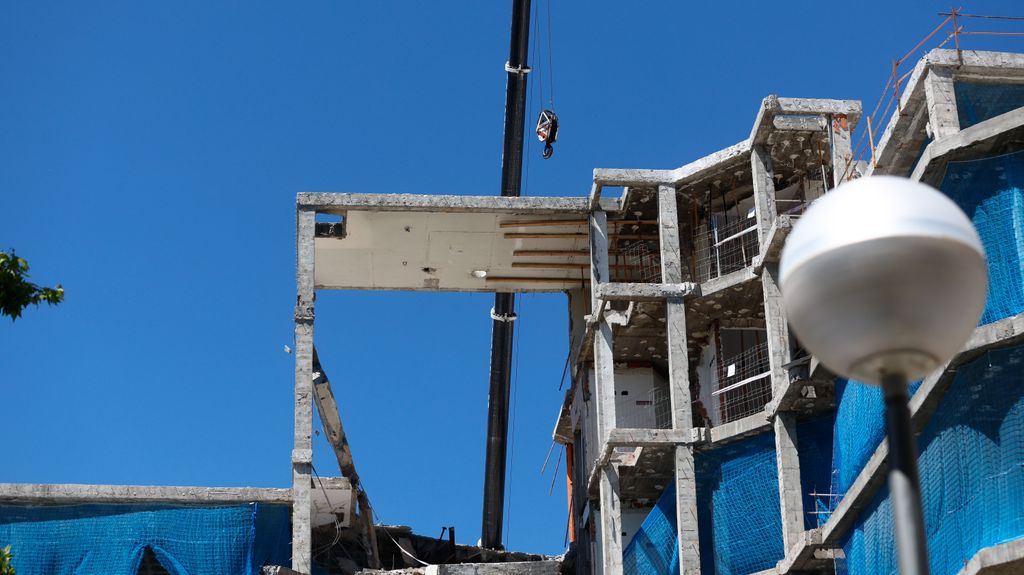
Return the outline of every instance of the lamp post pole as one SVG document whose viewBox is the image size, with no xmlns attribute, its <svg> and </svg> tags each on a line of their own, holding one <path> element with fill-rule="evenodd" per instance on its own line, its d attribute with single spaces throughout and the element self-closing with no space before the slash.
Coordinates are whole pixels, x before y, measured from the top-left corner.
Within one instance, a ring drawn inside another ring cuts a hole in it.
<svg viewBox="0 0 1024 575">
<path fill-rule="evenodd" d="M 902 373 L 885 374 L 881 381 L 885 399 L 890 464 L 889 483 L 895 527 L 899 569 L 902 575 L 928 575 L 929 569 L 917 458 L 917 449 L 909 409 L 908 380 Z"/>
</svg>

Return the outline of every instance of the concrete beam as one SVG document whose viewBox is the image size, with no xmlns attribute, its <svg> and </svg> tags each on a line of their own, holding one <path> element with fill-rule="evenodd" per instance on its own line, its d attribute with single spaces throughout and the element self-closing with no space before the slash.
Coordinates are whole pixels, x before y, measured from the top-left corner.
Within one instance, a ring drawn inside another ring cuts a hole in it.
<svg viewBox="0 0 1024 575">
<path fill-rule="evenodd" d="M 702 297 L 714 294 L 719 291 L 725 290 L 757 279 L 758 273 L 754 266 L 749 266 L 716 278 L 711 279 L 700 284 L 700 293 Z"/>
<path fill-rule="evenodd" d="M 313 351 L 313 397 L 324 432 L 335 453 L 341 474 L 350 482 L 355 491 L 362 522 L 362 529 L 367 540 L 369 565 L 372 568 L 380 568 L 379 550 L 374 525 L 374 513 L 367 494 L 362 484 L 354 463 L 348 439 L 343 426 L 329 379 L 319 360 L 315 345 Z"/>
<path fill-rule="evenodd" d="M 1024 137 L 1024 108 L 1020 108 L 981 122 L 940 139 L 934 141 L 928 145 L 914 169 L 911 179 L 924 182 L 937 187 L 945 173 L 948 162 L 975 157 L 981 152 L 998 148 L 1001 143 Z"/>
<path fill-rule="evenodd" d="M 792 229 L 793 224 L 791 216 L 783 214 L 776 217 L 768 230 L 766 239 L 762 242 L 760 253 L 755 259 L 753 267 L 758 270 L 763 269 L 764 265 L 768 263 L 776 263 L 780 261 L 782 249 L 787 238 Z"/>
<path fill-rule="evenodd" d="M 395 211 L 406 212 L 489 213 L 524 215 L 558 215 L 587 214 L 591 211 L 589 199 L 582 197 L 559 197 L 457 196 L 409 194 L 381 194 L 314 192 L 304 192 L 297 194 L 298 207 L 324 212 L 335 212 L 349 210 L 362 210 L 384 212 Z M 618 211 L 618 199 L 612 198 L 600 201 L 600 208 L 607 211 Z"/>
<path fill-rule="evenodd" d="M 674 184 L 674 170 L 642 169 L 619 169 L 599 168 L 594 170 L 594 181 L 602 186 L 615 187 L 625 186 L 636 187 L 657 187 L 664 184 Z"/>
<path fill-rule="evenodd" d="M 315 210 L 300 206 L 297 211 L 297 267 L 296 271 L 297 301 L 295 316 L 295 340 L 294 345 L 295 365 L 294 442 L 292 457 L 292 496 L 294 503 L 292 509 L 292 569 L 307 573 L 312 572 L 312 505 L 311 482 L 312 456 L 313 350 L 313 340 L 315 256 L 314 244 L 315 226 Z"/>
<path fill-rule="evenodd" d="M 952 69 L 948 68 L 933 67 L 926 75 L 924 81 L 925 94 L 928 113 L 928 130 L 932 138 L 936 140 L 956 134 L 960 129 Z"/>
<path fill-rule="evenodd" d="M 745 162 L 751 151 L 751 140 L 745 140 L 736 144 L 693 161 L 672 171 L 672 179 L 671 183 L 678 187 L 714 174 L 722 169 L 735 163 Z"/>
<path fill-rule="evenodd" d="M 771 423 L 764 412 L 760 412 L 738 420 L 710 428 L 710 441 L 712 445 L 719 444 L 723 444 L 761 433 L 771 427 Z"/>
<path fill-rule="evenodd" d="M 617 428 L 612 430 L 605 445 L 604 452 L 609 453 L 618 447 L 658 447 L 688 445 L 694 442 L 693 434 L 691 429 L 631 429 Z"/>
<path fill-rule="evenodd" d="M 464 564 L 447 564 L 426 566 L 423 570 L 424 575 L 558 575 L 560 567 L 560 561 L 556 560 L 540 561 Z"/>
<path fill-rule="evenodd" d="M 1024 539 L 1016 539 L 1008 542 L 981 549 L 972 557 L 956 575 L 1011 575 L 1021 573 L 1024 569 Z"/>
<path fill-rule="evenodd" d="M 109 503 L 113 504 L 166 503 L 193 505 L 236 504 L 252 502 L 286 504 L 292 504 L 292 490 L 281 488 L 253 488 L 249 487 L 235 488 L 175 486 L 99 485 L 73 484 L 44 484 L 0 483 L 0 503 L 40 505 L 55 505 L 99 503 Z"/>
<path fill-rule="evenodd" d="M 827 130 L 827 123 L 822 116 L 793 116 L 781 115 L 774 117 L 772 121 L 773 127 L 776 131 L 820 132 Z"/>
<path fill-rule="evenodd" d="M 668 298 L 683 298 L 699 294 L 699 284 L 683 282 L 681 283 L 608 283 L 599 285 L 597 291 L 599 298 L 604 301 L 662 301 Z"/>
</svg>

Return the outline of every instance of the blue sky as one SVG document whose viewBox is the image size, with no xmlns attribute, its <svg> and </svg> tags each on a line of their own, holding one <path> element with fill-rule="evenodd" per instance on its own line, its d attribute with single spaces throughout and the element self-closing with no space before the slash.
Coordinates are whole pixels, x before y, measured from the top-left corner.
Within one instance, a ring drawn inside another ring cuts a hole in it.
<svg viewBox="0 0 1024 575">
<path fill-rule="evenodd" d="M 0 248 L 13 247 L 30 262 L 34 281 L 65 286 L 67 301 L 59 307 L 31 309 L 16 323 L 0 319 L 0 436 L 3 440 L 0 482 L 289 486 L 294 356 L 282 352 L 293 338 L 295 192 L 328 191 L 498 195 L 510 2 L 465 2 L 6 2 L 0 5 L 0 214 Z M 673 168 L 745 138 L 764 95 L 863 99 L 870 111 L 885 81 L 889 64 L 937 25 L 947 3 L 819 2 L 764 3 L 552 2 L 550 9 L 556 110 L 563 125 L 552 161 L 542 161 L 537 141 L 531 141 L 524 195 L 586 195 L 593 167 Z M 427 536 L 453 524 L 463 544 L 479 537 L 492 296 L 484 294 L 331 293 L 318 296 L 316 341 L 336 394 L 360 472 L 383 522 L 407 524 Z M 567 350 L 565 297 L 555 294 L 520 297 L 508 547 L 559 554 L 565 535 L 565 486 L 559 476 L 549 497 L 553 464 L 540 475 L 561 395 L 557 388 Z M 534 0 L 541 11 L 540 62 L 531 61 L 548 90 L 546 0 Z M 315 444 L 315 466 L 322 475 L 338 473 L 330 448 L 321 436 Z M 971 12 L 1021 15 L 1017 2 L 973 2 Z M 974 37 L 967 46 L 1024 48 L 1021 40 L 996 44 Z M 538 112 L 535 92 L 527 124 Z"/>
</svg>

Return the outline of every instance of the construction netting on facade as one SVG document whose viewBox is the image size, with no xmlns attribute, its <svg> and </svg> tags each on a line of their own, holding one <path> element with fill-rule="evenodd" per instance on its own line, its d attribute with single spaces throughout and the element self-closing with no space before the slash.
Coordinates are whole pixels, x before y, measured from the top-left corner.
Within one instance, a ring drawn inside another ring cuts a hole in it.
<svg viewBox="0 0 1024 575">
<path fill-rule="evenodd" d="M 1024 151 L 984 159 L 949 163 L 940 189 L 958 204 L 972 220 L 980 236 L 986 252 L 989 277 L 989 293 L 981 323 L 986 324 L 1024 312 Z"/>
<path fill-rule="evenodd" d="M 836 498 L 831 490 L 832 480 L 832 469 L 833 433 L 835 422 L 834 413 L 799 422 L 797 426 L 797 443 L 800 466 L 801 489 L 803 494 L 803 507 L 805 518 L 805 529 L 817 528 L 824 523 L 835 504 Z"/>
<path fill-rule="evenodd" d="M 14 567 L 19 575 L 51 574 L 64 575 L 136 575 L 147 549 L 171 575 L 189 575 L 221 573 L 257 574 L 264 564 L 286 565 L 290 563 L 290 506 L 253 504 L 219 507 L 189 507 L 157 505 L 94 504 L 59 506 L 0 506 L 0 548 L 10 544 Z"/>
<path fill-rule="evenodd" d="M 960 128 L 963 129 L 1005 113 L 1024 106 L 1024 85 L 1005 85 L 986 83 L 977 83 L 957 81 L 954 85 Z"/>
<path fill-rule="evenodd" d="M 695 459 L 698 507 L 698 525 L 700 538 L 701 572 L 720 575 L 738 575 L 756 572 L 773 567 L 784 554 L 779 507 L 778 476 L 773 433 L 766 433 L 719 448 L 698 452 Z"/>
<path fill-rule="evenodd" d="M 844 495 L 865 466 L 886 435 L 885 410 L 885 400 L 880 386 L 866 384 L 852 380 L 838 379 L 835 384 L 836 400 L 835 428 L 833 432 L 831 492 L 837 500 Z M 911 384 L 909 392 L 911 397 L 922 384 L 918 381 Z"/>
<path fill-rule="evenodd" d="M 953 381 L 919 438 L 919 463 L 931 572 L 935 575 L 955 575 L 975 553 L 983 548 L 1024 537 L 1024 376 L 1024 345 L 989 352 L 958 369 Z M 837 573 L 851 575 L 896 574 L 897 564 L 893 542 L 892 511 L 887 489 L 882 488 L 871 504 L 858 518 L 843 544 L 845 559 L 837 561 Z"/>
<path fill-rule="evenodd" d="M 714 575 L 740 575 L 772 568 L 783 556 L 783 548 L 774 437 L 770 432 L 715 449 L 697 452 L 695 456 L 701 565 L 701 572 Z M 624 551 L 624 574 L 629 575 L 650 575 L 678 572 L 679 563 L 676 532 L 675 487 L 670 485 Z"/>
<path fill-rule="evenodd" d="M 676 507 L 675 502 L 675 485 L 671 482 L 660 497 L 655 506 L 624 550 L 623 575 L 654 575 L 679 572 Z"/>
</svg>

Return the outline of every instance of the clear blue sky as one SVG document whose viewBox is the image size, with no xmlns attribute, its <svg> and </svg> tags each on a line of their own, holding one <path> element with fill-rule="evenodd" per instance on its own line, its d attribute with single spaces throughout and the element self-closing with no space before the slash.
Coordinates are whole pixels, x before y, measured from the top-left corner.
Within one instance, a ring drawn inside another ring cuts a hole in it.
<svg viewBox="0 0 1024 575">
<path fill-rule="evenodd" d="M 293 339 L 295 192 L 325 191 L 498 195 L 510 2 L 456 2 L 4 2 L 0 7 L 0 245 L 30 260 L 34 281 L 65 286 L 67 301 L 57 308 L 30 309 L 16 323 L 0 319 L 0 482 L 289 486 L 292 436 L 293 356 L 282 351 Z M 563 124 L 554 159 L 543 163 L 533 140 L 525 195 L 586 195 L 593 167 L 675 167 L 745 138 L 764 95 L 863 99 L 870 110 L 885 81 L 888 65 L 932 29 L 946 3 L 845 2 L 726 3 L 551 2 L 556 109 Z M 320 293 L 315 338 L 335 389 L 360 472 L 382 519 L 434 536 L 443 525 L 456 525 L 460 542 L 474 543 L 479 535 L 492 297 L 486 294 Z M 555 554 L 564 550 L 565 482 L 539 475 L 562 394 L 557 389 L 567 349 L 564 295 L 521 297 L 508 547 Z M 314 461 L 320 474 L 338 473 L 329 445 L 319 436 Z M 1019 3 L 973 2 L 973 12 L 1022 15 Z M 538 69 L 548 85 L 545 15 Z M 535 0 L 544 16 L 548 0 Z"/>
</svg>

